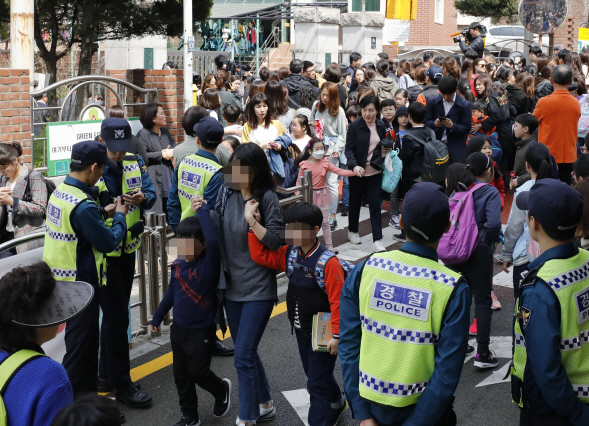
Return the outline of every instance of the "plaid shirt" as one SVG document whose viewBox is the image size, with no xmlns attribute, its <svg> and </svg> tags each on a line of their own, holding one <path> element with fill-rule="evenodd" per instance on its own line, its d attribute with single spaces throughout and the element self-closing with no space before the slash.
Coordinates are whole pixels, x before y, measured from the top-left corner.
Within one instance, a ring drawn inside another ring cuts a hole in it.
<svg viewBox="0 0 589 426">
<path fill-rule="evenodd" d="M 35 171 L 30 171 L 24 164 L 14 186 L 12 195 L 15 201 L 13 207 L 6 205 L 0 206 L 0 224 L 5 222 L 9 207 L 13 211 L 13 216 L 14 236 L 15 238 L 39 232 L 44 232 L 45 217 L 48 198 L 46 185 L 40 173 Z M 42 247 L 45 240 L 41 238 L 21 244 L 17 246 L 17 252 L 20 253 L 37 248 Z M 32 201 L 22 201 L 27 184 L 27 180 L 29 180 L 29 188 Z M 0 188 L 11 185 L 7 179 L 3 174 L 0 178 Z"/>
</svg>

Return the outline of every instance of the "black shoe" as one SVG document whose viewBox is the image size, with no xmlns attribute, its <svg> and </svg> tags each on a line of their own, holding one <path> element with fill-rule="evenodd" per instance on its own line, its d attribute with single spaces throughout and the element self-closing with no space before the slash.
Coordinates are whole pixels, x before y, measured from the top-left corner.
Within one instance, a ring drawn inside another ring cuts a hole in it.
<svg viewBox="0 0 589 426">
<path fill-rule="evenodd" d="M 473 346 L 469 345 L 467 345 L 467 347 L 466 354 L 469 355 L 473 353 L 475 349 Z"/>
<path fill-rule="evenodd" d="M 229 348 L 223 344 L 223 342 L 217 339 L 214 344 L 213 353 L 213 355 L 218 356 L 233 356 L 234 354 L 234 350 L 233 348 Z"/>
<path fill-rule="evenodd" d="M 397 241 L 400 242 L 406 242 L 406 236 L 404 230 L 401 230 L 401 233 L 397 234 L 393 234 L 392 238 Z"/>
<path fill-rule="evenodd" d="M 221 417 L 225 415 L 229 411 L 231 404 L 231 394 L 232 384 L 229 379 L 225 378 L 223 381 L 226 388 L 222 399 L 216 399 L 215 402 L 213 413 L 216 417 Z"/>
<path fill-rule="evenodd" d="M 97 382 L 97 392 L 102 393 L 109 393 L 113 392 L 114 389 L 108 380 L 99 376 L 98 375 Z M 136 388 L 140 390 L 141 389 L 141 385 L 137 382 L 133 382 L 133 384 Z"/>
<path fill-rule="evenodd" d="M 126 423 L 126 419 L 124 414 L 122 413 L 120 413 L 120 425 L 124 424 Z"/>
<path fill-rule="evenodd" d="M 348 206 L 343 205 L 341 209 L 341 216 L 345 217 L 348 216 L 349 210 Z"/>
<path fill-rule="evenodd" d="M 478 353 L 475 359 L 474 366 L 481 369 L 494 368 L 498 366 L 498 360 L 491 351 L 490 353 L 484 354 Z"/>
<path fill-rule="evenodd" d="M 201 421 L 197 418 L 191 417 L 192 416 L 183 415 L 179 422 L 178 422 L 173 426 L 199 426 L 201 425 Z"/>
<path fill-rule="evenodd" d="M 348 402 L 344 400 L 344 404 L 339 408 L 331 408 L 329 414 L 328 425 L 332 426 L 336 426 L 341 418 L 343 414 L 348 408 Z"/>
<path fill-rule="evenodd" d="M 114 395 L 117 401 L 119 401 L 133 408 L 145 408 L 149 407 L 152 403 L 152 397 L 145 392 L 140 390 L 133 383 L 124 389 L 114 389 Z"/>
</svg>

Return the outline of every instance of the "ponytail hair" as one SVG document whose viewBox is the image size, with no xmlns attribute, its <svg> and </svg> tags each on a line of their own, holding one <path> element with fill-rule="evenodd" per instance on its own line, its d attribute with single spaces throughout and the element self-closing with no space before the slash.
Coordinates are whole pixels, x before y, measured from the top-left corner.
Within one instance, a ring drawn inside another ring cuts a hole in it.
<svg viewBox="0 0 589 426">
<path fill-rule="evenodd" d="M 553 177 L 550 164 L 550 155 L 548 147 L 541 143 L 530 143 L 526 151 L 525 159 L 537 176 L 536 180 L 544 179 Z"/>
<path fill-rule="evenodd" d="M 454 163 L 448 167 L 446 174 L 446 184 L 447 182 L 446 191 L 447 195 L 450 196 L 455 192 L 459 192 L 467 190 L 474 182 L 474 178 L 464 164 L 460 163 Z"/>
<path fill-rule="evenodd" d="M 310 126 L 308 117 L 304 115 L 300 114 L 293 117 L 299 120 L 300 126 L 305 128 L 305 134 L 312 138 L 314 138 L 314 133 L 312 127 L 313 126 Z"/>
<path fill-rule="evenodd" d="M 486 155 L 481 152 L 475 152 L 467 157 L 466 166 L 467 172 L 472 174 L 473 180 L 483 175 L 488 169 L 493 167 L 493 161 Z"/>
<path fill-rule="evenodd" d="M 312 151 L 315 144 L 321 142 L 325 148 L 324 140 L 322 139 L 318 139 L 312 138 L 303 149 L 301 154 L 296 158 L 294 162 L 294 166 L 298 168 L 303 161 L 307 161 L 311 156 L 309 150 Z"/>
<path fill-rule="evenodd" d="M 10 143 L 0 143 L 0 166 L 7 166 L 13 164 L 15 160 L 17 160 L 22 154 L 22 149 L 21 145 L 17 142 L 12 142 Z"/>
</svg>

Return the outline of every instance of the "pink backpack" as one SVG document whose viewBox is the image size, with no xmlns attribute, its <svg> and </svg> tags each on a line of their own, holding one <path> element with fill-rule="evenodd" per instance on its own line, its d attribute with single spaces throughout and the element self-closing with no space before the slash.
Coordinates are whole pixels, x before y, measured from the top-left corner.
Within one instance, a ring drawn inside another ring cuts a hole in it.
<svg viewBox="0 0 589 426">
<path fill-rule="evenodd" d="M 437 251 L 440 260 L 449 265 L 463 263 L 471 256 L 479 241 L 479 234 L 475 214 L 473 196 L 475 191 L 488 184 L 484 183 L 474 185 L 469 191 L 455 192 L 449 200 L 450 206 L 450 215 L 451 227 L 449 231 L 443 235 L 439 243 Z"/>
</svg>

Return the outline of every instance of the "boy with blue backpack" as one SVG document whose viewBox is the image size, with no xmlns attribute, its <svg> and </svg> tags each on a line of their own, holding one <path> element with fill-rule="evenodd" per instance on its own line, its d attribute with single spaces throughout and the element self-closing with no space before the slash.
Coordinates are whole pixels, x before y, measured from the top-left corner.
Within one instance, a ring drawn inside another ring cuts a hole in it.
<svg viewBox="0 0 589 426">
<path fill-rule="evenodd" d="M 287 294 L 287 306 L 288 316 L 296 335 L 301 359 L 305 373 L 308 379 L 307 386 L 310 396 L 310 406 L 308 418 L 309 426 L 334 426 L 348 406 L 334 377 L 333 372 L 337 358 L 339 338 L 340 296 L 345 278 L 355 265 L 339 260 L 336 256 L 318 241 L 317 236 L 323 221 L 323 214 L 320 208 L 310 203 L 298 202 L 288 209 L 285 214 L 285 239 L 288 244 L 275 251 L 271 251 L 260 242 L 265 234 L 265 228 L 256 225 L 249 235 L 249 247 L 252 258 L 257 264 L 273 269 L 286 272 L 289 282 Z M 320 312 L 331 313 L 332 338 L 327 345 L 328 352 L 314 351 L 312 339 L 313 317 Z M 259 222 L 258 203 L 253 200 L 246 204 L 245 214 L 247 223 Z"/>
</svg>

